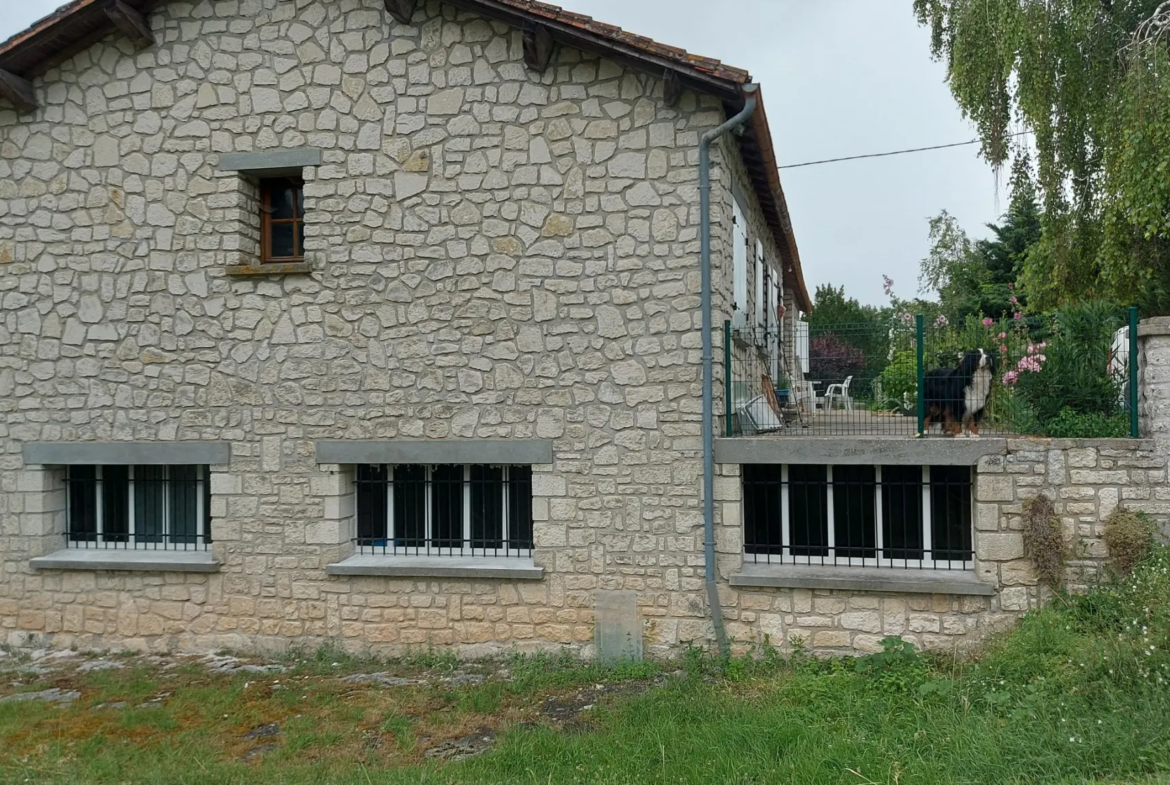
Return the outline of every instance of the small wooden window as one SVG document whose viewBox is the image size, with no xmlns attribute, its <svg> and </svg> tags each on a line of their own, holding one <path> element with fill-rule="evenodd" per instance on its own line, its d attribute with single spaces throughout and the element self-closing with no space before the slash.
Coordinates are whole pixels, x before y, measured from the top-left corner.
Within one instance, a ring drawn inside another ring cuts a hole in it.
<svg viewBox="0 0 1170 785">
<path fill-rule="evenodd" d="M 261 262 L 277 264 L 300 262 L 304 260 L 304 200 L 303 181 L 293 178 L 282 178 L 261 181 Z"/>
</svg>

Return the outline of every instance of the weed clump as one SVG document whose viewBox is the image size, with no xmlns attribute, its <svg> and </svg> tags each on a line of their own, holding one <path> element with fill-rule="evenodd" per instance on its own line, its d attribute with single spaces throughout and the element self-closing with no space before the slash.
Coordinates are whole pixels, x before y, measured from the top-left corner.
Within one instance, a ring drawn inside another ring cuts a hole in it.
<svg viewBox="0 0 1170 785">
<path fill-rule="evenodd" d="M 1130 511 L 1119 506 L 1106 518 L 1103 538 L 1108 552 L 1110 564 L 1120 577 L 1128 576 L 1137 564 L 1147 557 L 1153 544 L 1153 528 L 1149 519 L 1140 513 Z"/>
<path fill-rule="evenodd" d="M 1052 501 L 1046 495 L 1040 494 L 1024 502 L 1024 527 L 1023 536 L 1026 556 L 1031 559 L 1041 582 L 1054 590 L 1058 590 L 1062 582 L 1065 556 L 1065 547 L 1061 523 L 1055 514 Z"/>
</svg>

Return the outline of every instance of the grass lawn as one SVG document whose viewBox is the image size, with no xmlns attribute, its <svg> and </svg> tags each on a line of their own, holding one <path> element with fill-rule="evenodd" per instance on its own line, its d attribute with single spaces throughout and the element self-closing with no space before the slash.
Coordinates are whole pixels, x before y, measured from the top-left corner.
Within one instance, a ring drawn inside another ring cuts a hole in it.
<svg viewBox="0 0 1170 785">
<path fill-rule="evenodd" d="M 0 701 L 6 696 L 52 688 L 81 693 L 72 703 L 0 702 L 0 783 L 6 783 L 693 783 L 1033 783 L 1170 782 L 1170 553 L 1161 549 L 1124 584 L 1065 599 L 1027 617 L 1019 629 L 993 644 L 977 663 L 925 657 L 892 640 L 886 653 L 859 660 L 782 659 L 764 648 L 754 658 L 719 661 L 694 652 L 678 662 L 601 668 L 553 657 L 465 664 L 433 655 L 390 663 L 357 660 L 331 653 L 281 661 L 283 672 L 221 672 L 225 661 L 174 657 L 36 658 L 15 654 L 0 659 Z"/>
</svg>

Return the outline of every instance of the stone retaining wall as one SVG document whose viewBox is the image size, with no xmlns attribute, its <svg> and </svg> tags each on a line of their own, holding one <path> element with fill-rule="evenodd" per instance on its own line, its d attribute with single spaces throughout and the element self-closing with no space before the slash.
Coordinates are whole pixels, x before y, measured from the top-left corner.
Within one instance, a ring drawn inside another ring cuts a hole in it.
<svg viewBox="0 0 1170 785">
<path fill-rule="evenodd" d="M 785 647 L 795 635 L 819 653 L 877 652 L 884 636 L 900 636 L 925 649 L 945 649 L 975 645 L 989 632 L 1010 626 L 1019 615 L 1042 604 L 1050 592 L 1038 584 L 1031 562 L 1024 557 L 1022 513 L 1025 500 L 1042 492 L 1050 497 L 1063 524 L 1070 554 L 1065 576 L 1069 588 L 1085 588 L 1099 579 L 1105 551 L 1102 539 L 1103 521 L 1120 503 L 1132 510 L 1146 512 L 1164 529 L 1170 519 L 1170 487 L 1167 483 L 1167 460 L 1151 440 L 1072 440 L 1010 439 L 1002 452 L 979 459 L 975 475 L 974 528 L 975 570 L 981 580 L 997 588 L 994 596 L 958 596 L 795 589 L 723 589 L 729 633 L 745 646 L 766 640 Z M 723 465 L 719 568 L 725 582 L 741 568 L 739 467 Z"/>
</svg>

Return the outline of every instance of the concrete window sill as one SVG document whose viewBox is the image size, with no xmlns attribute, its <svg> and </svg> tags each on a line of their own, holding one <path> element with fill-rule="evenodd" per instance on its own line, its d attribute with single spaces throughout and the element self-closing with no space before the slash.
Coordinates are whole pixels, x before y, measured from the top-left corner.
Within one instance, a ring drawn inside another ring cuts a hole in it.
<svg viewBox="0 0 1170 785">
<path fill-rule="evenodd" d="M 303 274 L 312 273 L 312 264 L 308 262 L 284 263 L 272 263 L 262 264 L 257 262 L 253 264 L 237 265 L 229 266 L 225 268 L 228 275 L 239 276 L 257 276 Z"/>
<path fill-rule="evenodd" d="M 980 581 L 974 572 L 954 570 L 918 570 L 885 568 L 827 567 L 795 565 L 774 565 L 745 563 L 739 573 L 731 576 L 730 585 L 742 588 L 768 587 L 773 588 L 824 589 L 873 592 L 966 595 L 994 595 L 996 590 L 993 585 Z"/>
<path fill-rule="evenodd" d="M 93 549 L 69 548 L 30 560 L 30 567 L 40 570 L 178 572 L 204 573 L 219 572 L 221 565 L 209 551 L 174 551 L 91 548 Z"/>
<path fill-rule="evenodd" d="M 427 557 L 370 555 L 362 554 L 353 556 L 341 562 L 327 566 L 327 574 L 338 576 L 364 576 L 442 578 L 480 580 L 543 580 L 544 568 L 535 566 L 531 558 Z"/>
</svg>

